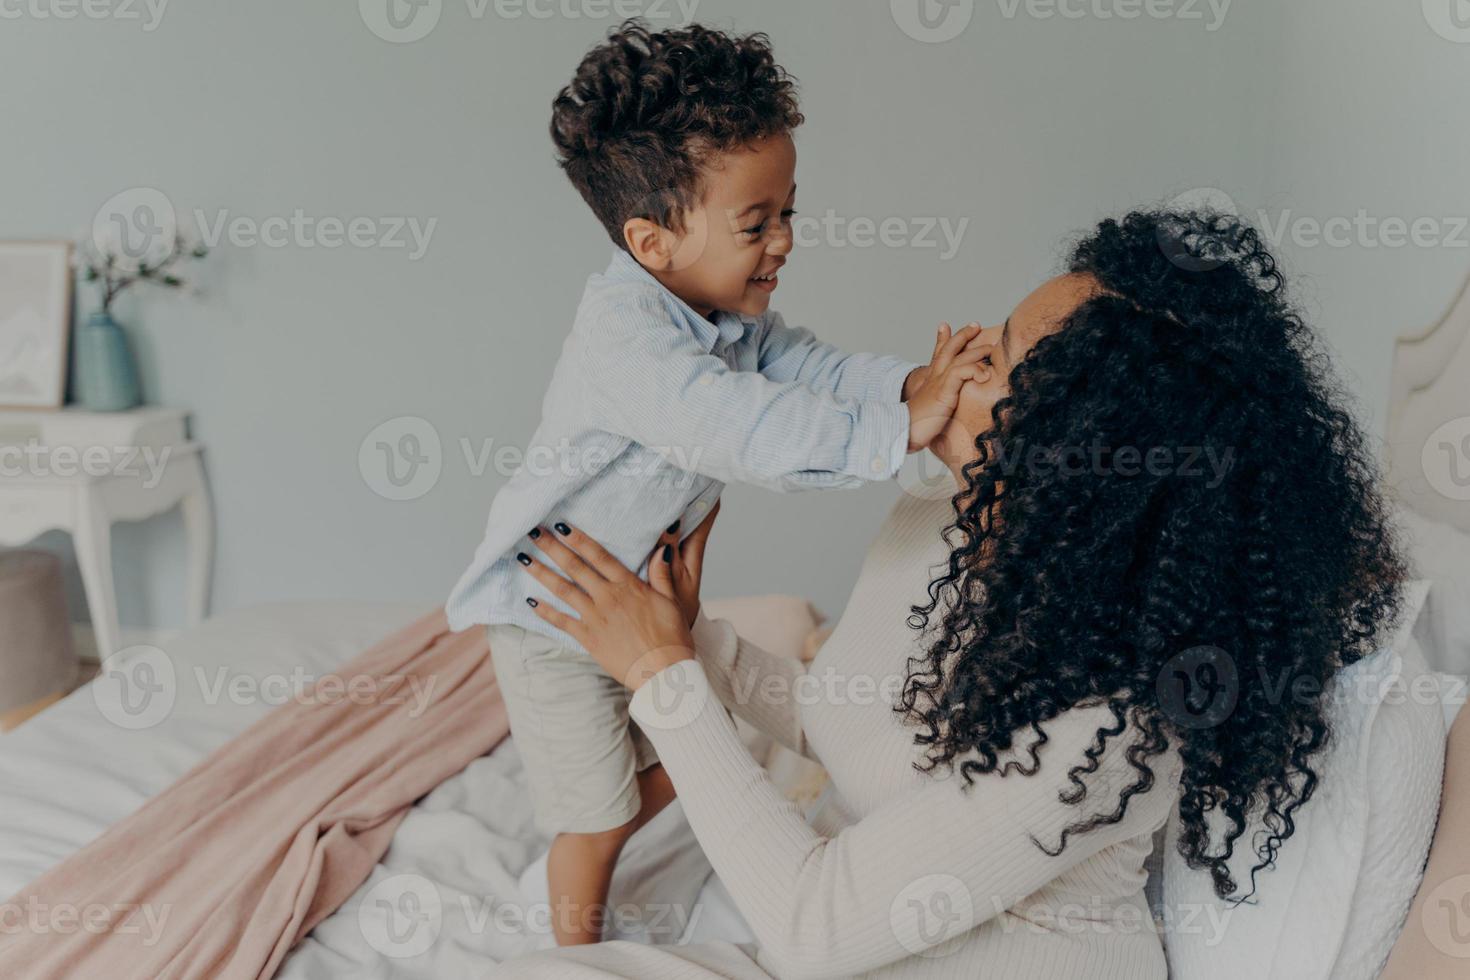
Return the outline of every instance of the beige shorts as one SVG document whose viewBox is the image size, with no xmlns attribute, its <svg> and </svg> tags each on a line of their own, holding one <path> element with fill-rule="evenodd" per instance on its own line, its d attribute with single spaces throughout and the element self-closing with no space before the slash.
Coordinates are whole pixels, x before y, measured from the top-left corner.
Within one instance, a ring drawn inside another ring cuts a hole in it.
<svg viewBox="0 0 1470 980">
<path fill-rule="evenodd" d="M 558 641 L 508 623 L 488 626 L 488 638 L 497 679 L 504 698 L 513 739 L 527 775 L 536 825 L 544 834 L 601 832 L 624 825 L 636 816 L 642 804 L 636 774 L 659 762 L 654 748 L 627 712 L 631 692 L 607 675 L 590 655 L 561 645 Z"/>
</svg>

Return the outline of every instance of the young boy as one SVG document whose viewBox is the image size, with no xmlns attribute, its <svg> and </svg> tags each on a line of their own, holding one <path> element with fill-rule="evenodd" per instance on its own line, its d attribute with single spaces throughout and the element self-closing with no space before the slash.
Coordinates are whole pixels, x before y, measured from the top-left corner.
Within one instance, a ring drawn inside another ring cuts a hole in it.
<svg viewBox="0 0 1470 980">
<path fill-rule="evenodd" d="M 569 636 L 545 623 L 530 606 L 557 601 L 523 569 L 536 526 L 576 525 L 628 566 L 641 569 L 660 536 L 691 530 L 709 514 L 726 482 L 736 480 L 781 490 L 846 487 L 895 476 L 905 456 L 937 437 L 983 350 L 958 352 L 979 328 L 940 334 L 944 372 L 873 354 L 846 354 L 783 322 L 768 306 L 791 247 L 796 153 L 790 134 L 801 122 L 793 81 L 774 61 L 765 35 L 735 37 L 699 26 L 656 33 L 630 20 L 584 58 L 573 80 L 555 99 L 551 129 L 561 165 L 617 246 L 606 272 L 592 276 L 552 377 L 526 463 L 497 494 L 490 509 L 485 539 L 448 601 L 449 622 L 457 630 L 488 623 L 492 656 L 527 777 L 538 827 L 554 837 L 547 865 L 553 929 L 559 945 L 598 941 L 612 868 L 626 839 L 673 798 L 673 787 L 647 740 L 628 719 L 626 691 Z"/>
</svg>

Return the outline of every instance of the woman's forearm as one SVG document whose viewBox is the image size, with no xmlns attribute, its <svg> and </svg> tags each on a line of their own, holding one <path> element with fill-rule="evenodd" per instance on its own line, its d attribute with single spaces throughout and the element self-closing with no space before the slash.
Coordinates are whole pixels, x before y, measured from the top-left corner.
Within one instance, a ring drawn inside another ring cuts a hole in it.
<svg viewBox="0 0 1470 980">
<path fill-rule="evenodd" d="M 807 672 L 806 664 L 799 660 L 770 653 L 738 637 L 731 625 L 723 620 L 711 620 L 701 611 L 692 629 L 697 658 L 704 668 L 712 689 L 721 702 L 736 716 L 746 721 L 784 746 L 808 758 L 816 759 L 805 737 L 797 692 L 802 678 Z"/>
<path fill-rule="evenodd" d="M 779 976 L 794 978 L 858 975 L 936 947 L 996 916 L 1104 848 L 1129 838 L 1145 838 L 1162 826 L 1177 797 L 1178 755 L 1156 760 L 1158 786 L 1132 799 L 1123 820 L 1072 838 L 1059 855 L 1036 846 L 1036 840 L 1054 841 L 1078 814 L 1057 800 L 1072 785 L 1067 761 L 1082 757 L 1111 715 L 1106 707 L 1072 710 L 1050 724 L 1037 775 L 995 779 L 964 793 L 959 779 L 931 779 L 875 808 L 831 838 L 816 832 L 747 753 L 698 658 L 668 667 L 633 697 L 629 711 L 656 747 L 698 840 L 760 943 L 762 958 Z M 1088 802 L 1107 809 L 1115 805 L 1117 792 L 1137 777 L 1129 757 L 1135 738 L 1110 740 L 1091 782 L 1108 797 Z M 919 915 L 912 910 L 946 908 L 943 916 Z"/>
</svg>

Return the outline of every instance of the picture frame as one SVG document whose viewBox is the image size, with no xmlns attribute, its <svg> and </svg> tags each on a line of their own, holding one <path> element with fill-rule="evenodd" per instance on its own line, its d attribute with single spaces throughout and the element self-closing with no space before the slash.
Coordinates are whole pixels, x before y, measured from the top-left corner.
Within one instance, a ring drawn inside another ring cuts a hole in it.
<svg viewBox="0 0 1470 980">
<path fill-rule="evenodd" d="M 72 244 L 68 241 L 0 241 L 0 408 L 57 409 L 64 404 L 70 341 L 73 291 Z"/>
</svg>

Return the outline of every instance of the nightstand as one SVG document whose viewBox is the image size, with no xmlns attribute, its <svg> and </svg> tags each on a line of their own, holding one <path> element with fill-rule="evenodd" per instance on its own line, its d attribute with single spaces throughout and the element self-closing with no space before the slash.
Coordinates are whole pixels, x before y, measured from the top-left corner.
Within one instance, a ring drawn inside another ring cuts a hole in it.
<svg viewBox="0 0 1470 980">
<path fill-rule="evenodd" d="M 198 623 L 206 613 L 213 552 L 213 519 L 201 458 L 201 447 L 187 438 L 184 410 L 145 408 L 125 412 L 98 413 L 69 409 L 54 411 L 0 410 L 0 546 L 20 546 L 51 528 L 71 533 L 101 659 L 121 648 L 109 536 L 114 522 L 142 520 L 180 506 L 186 530 L 188 571 L 185 609 L 189 626 Z"/>
</svg>

